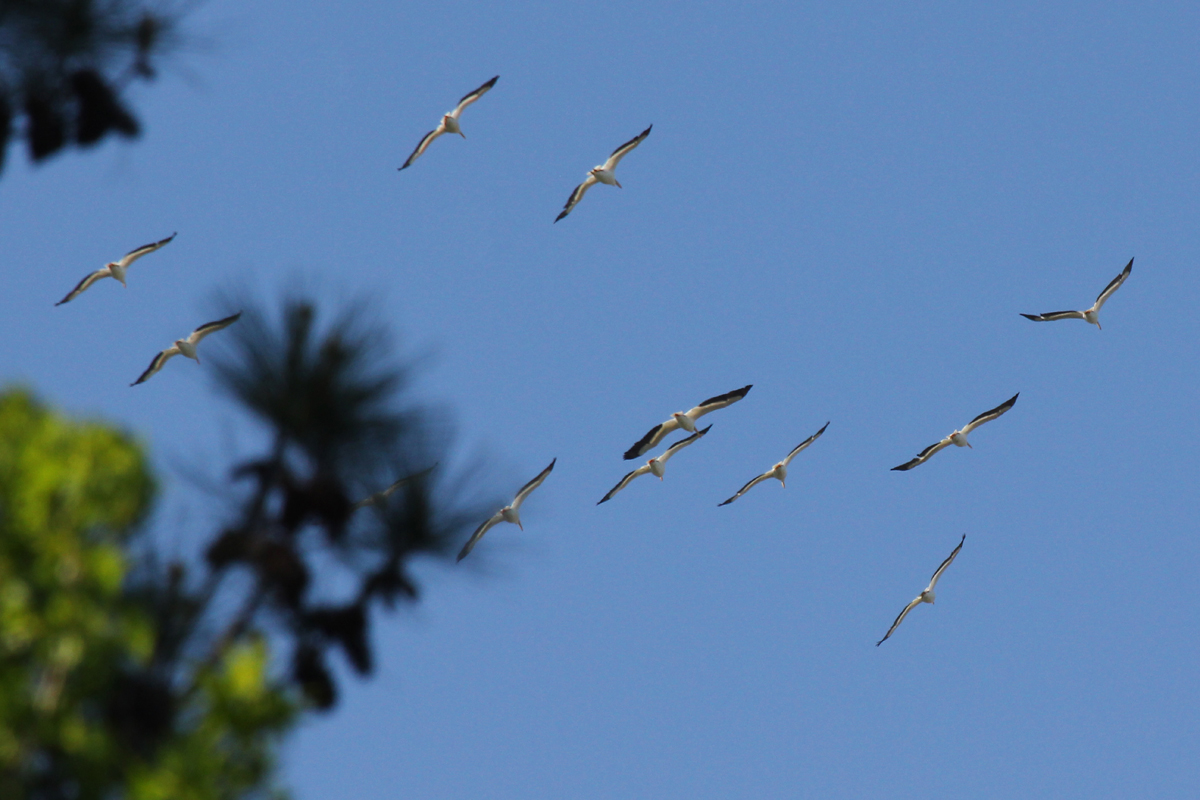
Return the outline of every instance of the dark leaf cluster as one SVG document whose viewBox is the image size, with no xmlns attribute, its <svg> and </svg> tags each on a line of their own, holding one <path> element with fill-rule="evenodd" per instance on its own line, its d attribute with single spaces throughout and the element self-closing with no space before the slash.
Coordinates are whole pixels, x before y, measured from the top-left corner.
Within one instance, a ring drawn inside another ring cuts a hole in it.
<svg viewBox="0 0 1200 800">
<path fill-rule="evenodd" d="M 161 4 L 139 0 L 0 0 L 0 170 L 11 138 L 23 135 L 31 160 L 38 162 L 73 144 L 84 147 L 96 144 L 111 133 L 131 139 L 140 133 L 140 123 L 120 96 L 132 79 L 148 80 L 156 76 L 153 60 L 164 52 L 175 28 L 176 17 Z"/>
</svg>

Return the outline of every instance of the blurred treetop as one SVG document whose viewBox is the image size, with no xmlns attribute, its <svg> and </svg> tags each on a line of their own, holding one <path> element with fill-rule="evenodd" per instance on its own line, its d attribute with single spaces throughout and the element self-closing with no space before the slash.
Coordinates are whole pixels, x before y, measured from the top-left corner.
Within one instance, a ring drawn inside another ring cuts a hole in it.
<svg viewBox="0 0 1200 800">
<path fill-rule="evenodd" d="M 127 138 L 139 135 L 141 126 L 119 97 L 131 79 L 150 80 L 157 74 L 151 60 L 164 52 L 174 39 L 176 16 L 163 3 L 150 0 L 0 0 L 0 170 L 13 132 L 25 138 L 30 158 L 37 163 L 70 145 L 87 146 L 96 144 L 112 131 Z"/>
<path fill-rule="evenodd" d="M 0 393 L 0 798 L 7 800 L 231 800 L 273 795 L 274 751 L 301 711 L 334 708 L 339 692 L 328 654 L 338 652 L 359 676 L 371 673 L 374 661 L 370 632 L 373 613 L 419 598 L 408 564 L 420 554 L 449 558 L 468 530 L 497 505 L 462 502 L 463 479 L 447 489 L 436 465 L 445 458 L 425 407 L 398 404 L 408 373 L 392 359 L 383 330 L 354 307 L 322 326 L 312 302 L 292 299 L 274 317 L 248 303 L 242 321 L 223 339 L 214 359 L 219 385 L 269 433 L 263 454 L 226 466 L 227 483 L 209 489 L 224 500 L 225 522 L 199 540 L 201 559 L 165 563 L 141 531 L 155 491 L 145 456 L 128 435 L 102 424 L 73 421 L 43 407 L 26 390 Z"/>
</svg>

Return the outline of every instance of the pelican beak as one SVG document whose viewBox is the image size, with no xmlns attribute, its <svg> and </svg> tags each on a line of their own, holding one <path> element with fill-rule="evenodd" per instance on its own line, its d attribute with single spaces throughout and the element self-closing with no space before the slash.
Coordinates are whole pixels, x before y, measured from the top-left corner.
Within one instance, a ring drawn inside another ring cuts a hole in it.
<svg viewBox="0 0 1200 800">
<path fill-rule="evenodd" d="M 459 132 L 461 137 L 465 139 L 465 133 L 463 133 L 461 130 Z"/>
<path fill-rule="evenodd" d="M 967 444 L 968 448 L 973 449 L 973 447 L 968 441 Z"/>
<path fill-rule="evenodd" d="M 519 521 L 517 522 L 519 529 L 523 531 L 523 526 L 521 522 Z"/>
<path fill-rule="evenodd" d="M 781 485 L 784 487 L 782 488 L 786 488 L 786 484 L 785 481 L 781 480 Z"/>
<path fill-rule="evenodd" d="M 619 188 L 623 188 L 621 184 L 614 178 L 614 182 L 617 186 Z"/>
</svg>

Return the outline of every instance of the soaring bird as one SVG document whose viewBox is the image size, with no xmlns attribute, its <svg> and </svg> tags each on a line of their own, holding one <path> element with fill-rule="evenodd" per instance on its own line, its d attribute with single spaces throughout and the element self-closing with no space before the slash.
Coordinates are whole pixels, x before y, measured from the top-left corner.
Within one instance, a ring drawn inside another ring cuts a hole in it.
<svg viewBox="0 0 1200 800">
<path fill-rule="evenodd" d="M 671 445 L 665 452 L 625 475 L 618 484 L 611 489 L 597 504 L 601 504 L 609 500 L 628 485 L 634 478 L 651 472 L 662 480 L 665 469 L 665 463 L 679 450 L 693 443 L 705 435 L 712 426 L 710 425 L 696 433 Z"/>
<path fill-rule="evenodd" d="M 640 144 L 649 135 L 652 125 L 639 134 L 613 151 L 604 164 L 597 166 L 590 170 L 586 179 L 573 190 L 559 215 L 554 219 L 555 223 L 568 215 L 581 200 L 589 188 L 598 182 L 623 188 L 615 177 L 614 171 L 621 159 Z"/>
<path fill-rule="evenodd" d="M 1100 294 L 1091 308 L 1081 311 L 1077 310 L 1050 312 L 1038 315 L 1020 314 L 1025 318 L 1035 321 L 1052 321 L 1064 319 L 1082 319 L 1102 329 L 1098 320 L 1098 312 L 1106 301 L 1123 283 L 1130 275 L 1134 258 L 1132 257 L 1122 272 L 1108 284 Z"/>
<path fill-rule="evenodd" d="M 674 412 L 670 419 L 654 427 L 624 454 L 625 461 L 635 459 L 652 449 L 667 435 L 677 429 L 681 428 L 689 432 L 695 432 L 695 421 L 705 414 L 725 407 L 743 398 L 753 386 L 749 385 L 708 399 L 686 412 Z"/>
<path fill-rule="evenodd" d="M 213 322 L 207 323 L 194 330 L 186 339 L 180 339 L 175 341 L 172 346 L 158 353 L 151 362 L 149 366 L 131 386 L 143 383 L 159 371 L 170 358 L 181 354 L 199 362 L 196 347 L 201 340 L 208 335 L 231 325 L 239 319 L 242 311 L 233 315 Z"/>
<path fill-rule="evenodd" d="M 82 279 L 56 306 L 64 304 L 72 300 L 101 278 L 113 277 L 126 287 L 126 272 L 128 267 L 139 258 L 161 248 L 172 241 L 178 233 L 176 232 L 169 237 L 150 244 L 144 245 L 129 252 L 118 261 L 109 263 Z"/>
<path fill-rule="evenodd" d="M 877 647 L 888 639 L 912 609 L 921 603 L 935 604 L 935 587 L 941 575 L 954 559 L 962 548 L 965 538 L 964 533 L 959 544 L 952 552 L 949 557 L 945 559 L 935 572 L 928 586 L 913 600 L 905 607 L 895 620 L 883 638 L 877 642 Z"/>
<path fill-rule="evenodd" d="M 906 471 L 925 462 L 934 454 L 952 444 L 961 447 L 972 447 L 967 440 L 968 434 L 976 428 L 983 424 L 999 417 L 1009 410 L 1015 403 L 1019 393 L 995 408 L 981 414 L 974 419 L 960 430 L 955 431 L 940 441 L 928 447 L 911 460 L 891 469 L 895 471 Z"/>
<path fill-rule="evenodd" d="M 402 170 L 410 166 L 428 147 L 434 139 L 447 132 L 460 134 L 465 140 L 465 135 L 461 130 L 458 118 L 466 107 L 477 100 L 494 86 L 500 77 L 497 75 L 473 91 L 464 96 L 453 110 L 444 115 L 436 128 L 425 135 L 403 165 L 397 169 Z"/>
<path fill-rule="evenodd" d="M 365 498 L 353 504 L 350 510 L 357 510 L 370 505 L 376 505 L 380 503 L 401 487 L 424 476 L 433 470 L 437 466 L 437 462 L 435 464 L 420 471 L 403 477 L 397 480 L 384 489 L 372 494 Z"/>
<path fill-rule="evenodd" d="M 519 508 L 524 501 L 535 489 L 539 487 L 553 469 L 556 462 L 556 457 L 543 471 L 519 490 L 511 504 L 502 508 L 478 527 L 464 546 L 457 557 L 458 562 L 468 555 L 477 543 L 490 528 L 503 521 L 516 524 L 523 530 L 523 526 L 519 516 Z"/>
<path fill-rule="evenodd" d="M 771 469 L 748 482 L 734 495 L 725 501 L 719 504 L 719 507 L 729 504 L 740 497 L 757 484 L 771 478 L 778 479 L 785 488 L 788 464 L 794 457 L 820 437 L 829 425 L 828 421 L 821 429 L 798 445 L 781 461 L 776 463 Z"/>
</svg>

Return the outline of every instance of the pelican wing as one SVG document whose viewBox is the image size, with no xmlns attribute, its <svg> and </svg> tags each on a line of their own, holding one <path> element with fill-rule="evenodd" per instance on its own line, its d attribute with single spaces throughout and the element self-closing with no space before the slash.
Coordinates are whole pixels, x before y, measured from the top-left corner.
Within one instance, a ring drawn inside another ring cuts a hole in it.
<svg viewBox="0 0 1200 800">
<path fill-rule="evenodd" d="M 612 488 L 596 505 L 606 502 L 622 490 L 635 478 L 650 472 L 650 468 L 647 463 L 626 474 L 617 485 Z"/>
<path fill-rule="evenodd" d="M 820 430 L 794 448 L 783 460 L 783 463 L 786 467 L 795 456 L 814 442 L 817 438 L 821 436 L 828 426 L 828 421 Z"/>
<path fill-rule="evenodd" d="M 135 382 L 129 385 L 134 386 L 143 383 L 159 371 L 170 358 L 179 354 L 180 351 L 176 345 L 172 345 L 171 347 L 158 353 L 153 359 L 148 367 Z"/>
<path fill-rule="evenodd" d="M 366 506 L 376 504 L 387 498 L 399 488 L 404 485 L 420 478 L 432 471 L 437 466 L 437 462 L 435 464 L 416 473 L 398 479 L 386 488 L 367 497 L 357 502 L 352 506 L 352 510 L 357 510 Z"/>
<path fill-rule="evenodd" d="M 904 619 L 911 610 L 921 602 L 921 598 L 919 595 L 905 607 L 895 620 L 883 638 L 876 643 L 878 647 L 891 636 L 894 631 Z"/>
<path fill-rule="evenodd" d="M 1098 311 L 1107 300 L 1123 283 L 1127 279 L 1131 272 L 1133 261 L 1132 257 L 1122 272 L 1107 285 L 1097 298 L 1093 310 Z"/>
<path fill-rule="evenodd" d="M 599 181 L 593 174 L 589 173 L 587 178 L 573 190 L 562 210 L 554 221 L 555 223 L 569 214 L 573 209 L 582 199 L 587 190 L 593 185 Z"/>
<path fill-rule="evenodd" d="M 613 151 L 602 167 L 605 171 L 610 171 L 614 169 L 623 157 L 639 145 L 650 133 L 652 125 L 639 134 Z"/>
<path fill-rule="evenodd" d="M 127 267 L 139 258 L 157 250 L 169 243 L 177 236 L 177 232 L 173 232 L 171 236 L 153 243 L 142 246 L 131 251 L 121 258 L 118 263 L 123 267 Z"/>
<path fill-rule="evenodd" d="M 940 577 L 945 570 L 955 558 L 961 549 L 965 540 L 965 534 L 963 534 L 959 544 L 945 560 L 941 564 L 934 573 L 926 590 L 928 592 L 933 591 Z"/>
<path fill-rule="evenodd" d="M 1084 312 L 1076 310 L 1070 311 L 1062 311 L 1050 312 L 1038 315 L 1023 314 L 1022 312 L 1021 316 L 1034 321 L 1052 321 L 1064 319 L 1085 319 Z"/>
<path fill-rule="evenodd" d="M 456 560 L 460 561 L 468 555 L 476 544 L 490 528 L 502 521 L 503 517 L 502 512 L 498 511 L 491 517 L 478 527 L 464 546 L 458 555 Z"/>
<path fill-rule="evenodd" d="M 757 484 L 771 478 L 771 472 L 767 472 L 754 478 L 745 484 L 735 495 L 720 503 L 718 507 L 729 504 L 740 497 Z"/>
<path fill-rule="evenodd" d="M 444 123 L 440 122 L 438 126 L 426 134 L 420 141 L 412 153 L 404 163 L 398 170 L 402 170 L 410 166 L 418 157 L 424 153 L 433 140 L 445 132 L 445 128 Z"/>
<path fill-rule="evenodd" d="M 723 408 L 742 399 L 753 386 L 748 385 L 739 389 L 707 399 L 685 413 L 693 421 L 710 412 Z"/>
<path fill-rule="evenodd" d="M 517 510 L 531 492 L 540 486 L 553 469 L 556 462 L 556 457 L 541 473 L 522 487 L 517 493 L 512 503 L 512 509 Z"/>
<path fill-rule="evenodd" d="M 693 434 L 672 444 L 663 454 L 657 457 L 657 461 L 664 464 L 676 453 L 683 448 L 693 443 L 705 435 L 712 426 L 710 425 Z"/>
<path fill-rule="evenodd" d="M 655 426 L 634 445 L 624 453 L 623 460 L 632 460 L 642 455 L 655 447 L 666 436 L 680 427 L 676 419 L 672 418 Z"/>
<path fill-rule="evenodd" d="M 222 319 L 204 324 L 195 330 L 188 336 L 187 340 L 190 344 L 195 345 L 208 335 L 231 325 L 239 319 L 242 313 L 240 311 L 232 315 Z"/>
<path fill-rule="evenodd" d="M 964 427 L 961 431 L 963 435 L 969 434 L 973 430 L 983 424 L 999 417 L 1008 411 L 1015 403 L 1019 394 L 1019 392 L 1000 405 L 979 415 Z"/>
<path fill-rule="evenodd" d="M 497 75 L 473 91 L 462 97 L 456 107 L 449 115 L 456 119 L 466 107 L 477 100 L 494 86 L 498 80 L 499 76 Z"/>
<path fill-rule="evenodd" d="M 83 279 L 61 300 L 54 305 L 58 306 L 67 303 L 76 297 L 98 280 L 111 276 L 111 272 L 108 267 L 104 267 L 89 274 Z"/>
<path fill-rule="evenodd" d="M 925 462 L 934 454 L 948 446 L 952 443 L 951 439 L 948 437 L 928 447 L 910 461 L 896 467 L 892 468 L 892 471 L 907 471 Z"/>
</svg>

